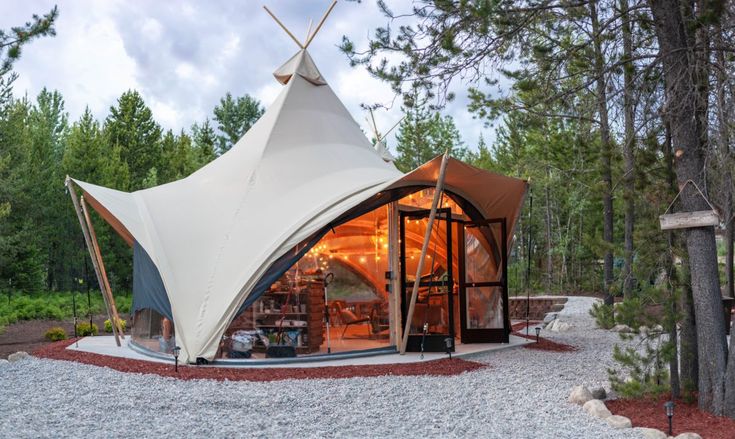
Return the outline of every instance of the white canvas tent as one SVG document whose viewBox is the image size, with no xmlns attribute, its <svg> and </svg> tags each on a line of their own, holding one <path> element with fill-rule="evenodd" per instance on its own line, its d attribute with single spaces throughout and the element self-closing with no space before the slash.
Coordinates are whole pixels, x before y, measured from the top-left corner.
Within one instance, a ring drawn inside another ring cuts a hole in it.
<svg viewBox="0 0 735 439">
<path fill-rule="evenodd" d="M 305 48 L 274 73 L 285 86 L 268 110 L 231 150 L 184 179 L 148 189 L 127 193 L 71 179 L 82 191 L 87 202 L 131 245 L 135 242 L 143 249 L 157 269 L 170 305 L 182 362 L 192 362 L 199 357 L 211 359 L 215 356 L 221 336 L 266 270 L 283 255 L 351 209 L 381 193 L 403 187 L 433 187 L 437 178 L 441 156 L 404 176 L 373 147 L 319 72 Z M 526 182 L 485 172 L 452 159 L 447 168 L 445 188 L 464 198 L 486 217 L 505 217 L 511 227 L 515 224 L 526 189 Z"/>
</svg>

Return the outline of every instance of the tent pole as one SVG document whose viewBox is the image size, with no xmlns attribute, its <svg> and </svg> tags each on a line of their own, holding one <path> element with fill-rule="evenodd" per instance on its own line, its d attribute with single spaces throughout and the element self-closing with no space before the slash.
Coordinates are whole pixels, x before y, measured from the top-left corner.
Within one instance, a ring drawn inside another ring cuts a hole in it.
<svg viewBox="0 0 735 439">
<path fill-rule="evenodd" d="M 116 327 L 120 338 L 125 339 L 119 316 L 109 282 L 96 235 L 86 202 L 83 195 L 80 197 L 82 210 L 83 211 L 98 264 L 99 269 L 112 315 L 115 319 L 111 319 L 111 325 L 114 329 Z"/>
<path fill-rule="evenodd" d="M 400 351 L 401 355 L 405 354 L 417 297 L 421 276 L 423 271 L 424 261 L 428 248 L 429 243 L 438 205 L 443 189 L 444 178 L 449 156 L 448 149 L 443 156 L 440 168 L 431 209 L 425 234 L 420 257 L 418 263 L 416 274 L 413 286 L 412 294 L 406 319 L 406 324 L 403 335 Z"/>
<path fill-rule="evenodd" d="M 305 47 L 288 29 L 268 8 L 264 5 L 263 4 L 263 8 L 276 22 L 292 39 L 299 47 L 300 49 L 304 49 Z"/>
<path fill-rule="evenodd" d="M 390 335 L 391 343 L 397 345 L 402 338 L 401 334 L 400 313 L 400 303 L 399 299 L 400 295 L 399 272 L 399 253 L 398 242 L 399 238 L 398 225 L 399 218 L 398 211 L 398 202 L 395 201 L 388 204 L 388 219 L 389 267 L 390 276 L 389 283 L 389 290 L 390 310 L 389 314 L 391 327 L 393 328 Z"/>
<path fill-rule="evenodd" d="M 330 13 L 335 6 L 338 0 L 334 0 L 325 13 L 322 17 L 320 21 L 314 31 L 307 40 L 303 47 L 305 50 L 309 46 L 313 39 L 320 30 L 323 24 Z"/>
<path fill-rule="evenodd" d="M 86 227 L 86 223 L 78 200 L 76 196 L 76 192 L 69 176 L 66 176 L 65 185 L 68 190 L 83 233 L 84 239 L 92 261 L 98 281 L 108 317 L 112 323 L 112 317 L 106 295 L 104 285 L 97 263 L 88 229 Z M 117 346 L 121 346 L 120 340 L 118 335 L 116 326 L 112 325 L 114 335 Z"/>
</svg>

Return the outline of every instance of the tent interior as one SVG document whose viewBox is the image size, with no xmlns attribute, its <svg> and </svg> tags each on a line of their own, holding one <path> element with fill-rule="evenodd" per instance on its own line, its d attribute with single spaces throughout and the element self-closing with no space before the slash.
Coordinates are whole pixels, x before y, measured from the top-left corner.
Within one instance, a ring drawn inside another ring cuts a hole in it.
<svg viewBox="0 0 735 439">
<path fill-rule="evenodd" d="M 274 264 L 261 280 L 263 287 L 251 294 L 224 331 L 215 359 L 219 361 L 268 358 L 274 356 L 272 346 L 287 346 L 298 357 L 395 349 L 404 328 L 435 189 L 430 187 L 411 187 L 381 195 L 380 202 L 366 202 L 342 216 L 343 222 L 325 228 L 294 248 L 287 257 Z M 444 193 L 440 199 L 425 258 L 409 332 L 408 351 L 445 351 L 462 342 L 508 342 L 509 329 L 504 272 L 505 237 L 504 220 L 489 221 L 470 217 L 459 204 L 469 204 L 456 194 Z M 149 351 L 170 355 L 175 345 L 175 328 L 165 309 L 149 298 L 137 297 L 134 291 L 133 343 Z"/>
</svg>

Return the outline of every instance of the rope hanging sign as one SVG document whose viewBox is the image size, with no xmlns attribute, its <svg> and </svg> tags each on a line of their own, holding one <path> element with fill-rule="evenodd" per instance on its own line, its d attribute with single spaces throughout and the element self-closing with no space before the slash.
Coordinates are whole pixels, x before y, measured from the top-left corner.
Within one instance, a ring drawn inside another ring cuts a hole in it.
<svg viewBox="0 0 735 439">
<path fill-rule="evenodd" d="M 669 206 L 664 214 L 659 216 L 661 230 L 666 230 L 716 226 L 720 224 L 720 217 L 716 210 L 696 184 L 696 183 L 688 179 Z M 668 213 L 685 188 L 687 184 L 692 184 L 712 210 L 672 213 Z"/>
</svg>

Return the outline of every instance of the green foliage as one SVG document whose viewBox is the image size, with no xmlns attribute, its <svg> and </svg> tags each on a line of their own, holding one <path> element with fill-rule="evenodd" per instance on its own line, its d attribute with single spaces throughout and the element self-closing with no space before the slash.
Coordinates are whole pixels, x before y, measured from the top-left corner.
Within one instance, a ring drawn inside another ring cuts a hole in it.
<svg viewBox="0 0 735 439">
<path fill-rule="evenodd" d="M 448 150 L 452 157 L 462 160 L 467 154 L 467 150 L 463 147 L 459 132 L 450 116 L 442 116 L 437 112 L 431 112 L 423 102 L 415 102 L 413 106 L 404 109 L 406 116 L 400 123 L 397 136 L 398 143 L 396 148 L 398 155 L 395 161 L 396 168 L 406 172 L 410 171 Z"/>
<path fill-rule="evenodd" d="M 118 100 L 117 105 L 110 108 L 110 114 L 105 121 L 104 132 L 106 139 L 106 143 L 114 148 L 119 148 L 121 161 L 126 164 L 130 174 L 130 184 L 127 190 L 136 190 L 144 187 L 143 183 L 151 170 L 161 162 L 161 127 L 154 121 L 152 113 L 143 100 L 142 96 L 137 91 L 131 90 L 122 94 Z"/>
<path fill-rule="evenodd" d="M 46 319 L 61 320 L 71 318 L 74 313 L 72 292 L 51 292 L 50 293 L 28 294 L 11 294 L 0 299 L 0 327 L 17 322 L 19 320 L 27 320 Z M 97 315 L 105 313 L 104 303 L 101 294 L 99 292 L 91 295 L 91 308 L 87 306 L 86 294 L 76 293 L 77 316 L 81 316 L 90 314 Z M 131 308 L 133 298 L 129 295 L 116 295 L 115 300 L 119 313 L 128 313 Z"/>
<path fill-rule="evenodd" d="M 65 340 L 67 337 L 66 331 L 60 327 L 51 327 L 45 334 L 45 339 L 53 342 L 56 341 Z"/>
<path fill-rule="evenodd" d="M 594 303 L 590 309 L 589 313 L 595 320 L 597 327 L 604 329 L 609 329 L 615 326 L 615 321 L 613 311 L 613 307 L 602 303 Z"/>
<path fill-rule="evenodd" d="M 219 154 L 226 152 L 254 125 L 264 112 L 258 100 L 248 95 L 235 98 L 228 92 L 214 109 L 214 120 L 218 123 L 217 127 L 219 131 L 217 138 Z"/>
<path fill-rule="evenodd" d="M 636 340 L 636 345 L 623 348 L 615 344 L 613 355 L 618 367 L 607 369 L 612 388 L 624 397 L 633 398 L 652 395 L 657 396 L 669 390 L 669 374 L 666 366 L 676 354 L 676 348 L 668 337 L 668 332 L 680 317 L 670 311 L 672 302 L 677 300 L 677 295 L 663 289 L 651 287 L 641 291 L 637 297 L 626 299 L 616 307 L 615 323 L 626 324 L 634 330 L 631 334 L 620 333 L 621 338 L 628 340 Z"/>
<path fill-rule="evenodd" d="M 90 336 L 94 336 L 98 335 L 98 326 L 92 322 L 91 326 L 88 322 L 81 322 L 76 324 L 76 329 L 77 335 L 81 337 Z"/>
<path fill-rule="evenodd" d="M 107 333 L 111 333 L 113 332 L 112 325 L 110 319 L 106 319 L 104 322 L 104 331 Z M 124 333 L 126 330 L 126 324 L 127 324 L 126 320 L 122 319 L 120 319 L 120 325 Z"/>
</svg>

